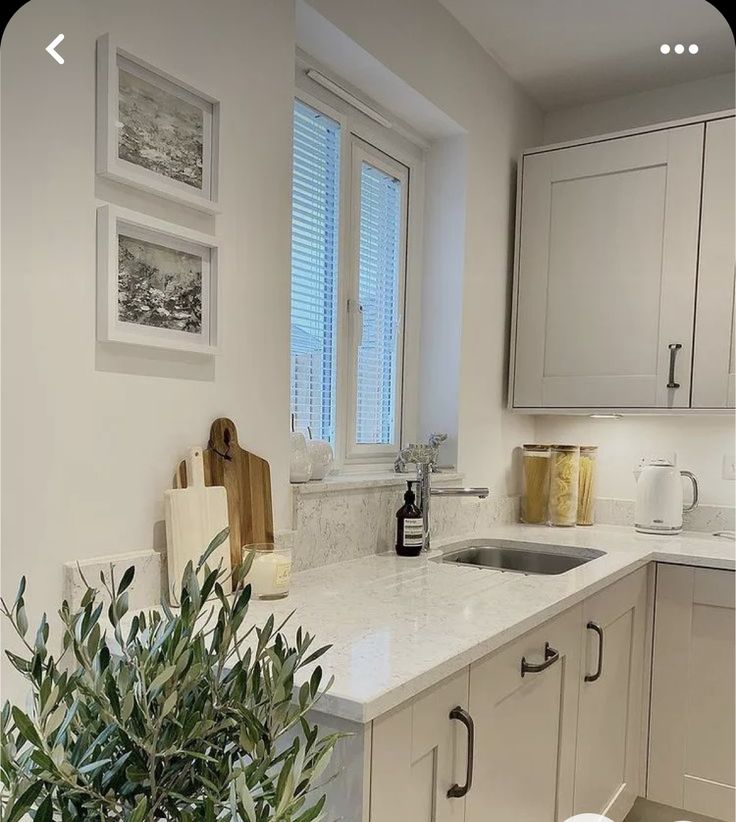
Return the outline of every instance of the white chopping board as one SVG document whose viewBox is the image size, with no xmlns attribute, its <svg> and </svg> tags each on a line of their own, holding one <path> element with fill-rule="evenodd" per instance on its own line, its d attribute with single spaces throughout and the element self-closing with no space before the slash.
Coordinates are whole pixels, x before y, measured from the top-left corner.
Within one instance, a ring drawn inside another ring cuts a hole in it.
<svg viewBox="0 0 736 822">
<path fill-rule="evenodd" d="M 194 567 L 215 536 L 228 526 L 227 492 L 223 486 L 205 487 L 202 451 L 201 447 L 192 447 L 189 452 L 187 464 L 188 488 L 167 490 L 164 495 L 164 501 L 167 543 L 167 556 L 170 602 L 176 606 L 182 575 L 188 562 L 192 560 Z M 208 559 L 209 566 L 214 569 L 222 562 L 222 569 L 229 573 L 231 568 L 229 539 L 225 539 Z"/>
</svg>

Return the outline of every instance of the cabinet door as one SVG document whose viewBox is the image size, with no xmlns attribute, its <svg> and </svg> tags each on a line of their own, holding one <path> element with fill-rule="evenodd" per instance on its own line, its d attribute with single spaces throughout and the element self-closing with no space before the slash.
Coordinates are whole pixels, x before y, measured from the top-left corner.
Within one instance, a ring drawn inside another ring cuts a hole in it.
<svg viewBox="0 0 736 822">
<path fill-rule="evenodd" d="M 466 800 L 466 822 L 487 822 L 491 820 L 531 820 L 535 822 L 560 822 L 572 815 L 574 757 L 580 656 L 581 609 L 576 607 L 472 666 L 470 677 L 470 711 L 476 723 L 475 780 Z M 545 643 L 559 655 L 544 671 L 521 675 L 522 658 L 532 664 L 543 663 L 545 656 Z"/>
<path fill-rule="evenodd" d="M 734 257 L 736 222 L 736 147 L 734 118 L 709 122 L 706 127 L 703 191 L 693 374 L 692 406 L 697 408 L 735 407 L 734 318 L 734 291 L 736 284 Z"/>
<path fill-rule="evenodd" d="M 371 804 L 370 822 L 463 822 L 465 811 L 465 798 L 451 798 L 446 795 L 453 784 L 463 785 L 466 777 L 467 762 L 467 732 L 459 722 L 450 718 L 450 713 L 454 707 L 468 708 L 468 669 L 463 671 L 423 693 L 408 703 L 374 721 L 372 739 Z"/>
<path fill-rule="evenodd" d="M 704 124 L 697 124 L 525 156 L 523 161 L 519 256 L 517 279 L 513 406 L 519 408 L 681 408 L 689 405 Z M 674 379 L 670 379 L 670 345 L 682 346 L 675 350 Z"/>
<path fill-rule="evenodd" d="M 736 685 L 734 678 L 734 572 L 660 564 L 657 569 L 647 798 L 678 808 L 733 822 L 736 796 L 734 740 Z"/>
<path fill-rule="evenodd" d="M 617 822 L 622 821 L 643 789 L 640 785 L 644 679 L 644 656 L 647 596 L 647 570 L 641 569 L 591 597 L 583 604 L 583 621 L 584 625 L 575 786 L 575 813 L 599 813 Z"/>
</svg>

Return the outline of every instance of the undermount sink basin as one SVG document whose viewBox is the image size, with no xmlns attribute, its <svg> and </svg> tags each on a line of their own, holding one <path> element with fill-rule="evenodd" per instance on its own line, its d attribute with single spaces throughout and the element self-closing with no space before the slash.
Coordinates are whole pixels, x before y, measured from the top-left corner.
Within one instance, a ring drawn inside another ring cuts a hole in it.
<svg viewBox="0 0 736 822">
<path fill-rule="evenodd" d="M 519 542 L 508 540 L 479 540 L 469 543 L 464 543 L 462 547 L 446 549 L 442 561 L 444 562 L 515 573 L 527 574 L 554 575 L 563 573 L 604 555 L 602 551 L 587 548 Z"/>
</svg>

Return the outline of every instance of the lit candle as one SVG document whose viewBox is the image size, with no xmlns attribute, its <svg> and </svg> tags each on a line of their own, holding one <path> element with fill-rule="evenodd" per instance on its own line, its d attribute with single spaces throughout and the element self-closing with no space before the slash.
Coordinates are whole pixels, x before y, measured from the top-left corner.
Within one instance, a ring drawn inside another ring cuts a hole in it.
<svg viewBox="0 0 736 822">
<path fill-rule="evenodd" d="M 242 546 L 243 554 L 250 552 L 253 556 L 253 562 L 243 584 L 251 584 L 253 597 L 260 599 L 278 599 L 288 596 L 292 562 L 291 555 L 291 550 L 287 548 L 277 548 L 271 544 L 253 544 Z"/>
</svg>

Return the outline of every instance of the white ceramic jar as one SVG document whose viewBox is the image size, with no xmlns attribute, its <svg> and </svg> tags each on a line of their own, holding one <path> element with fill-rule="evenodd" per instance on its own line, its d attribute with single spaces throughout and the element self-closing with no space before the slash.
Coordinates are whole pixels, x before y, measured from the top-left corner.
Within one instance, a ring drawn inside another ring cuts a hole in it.
<svg viewBox="0 0 736 822">
<path fill-rule="evenodd" d="M 312 476 L 312 465 L 307 446 L 307 442 L 305 436 L 299 432 L 291 432 L 290 479 L 291 483 L 301 483 L 308 482 Z"/>
<path fill-rule="evenodd" d="M 323 480 L 331 470 L 334 460 L 333 450 L 331 446 L 328 442 L 321 440 L 307 440 L 307 448 L 311 465 L 311 480 Z"/>
</svg>

